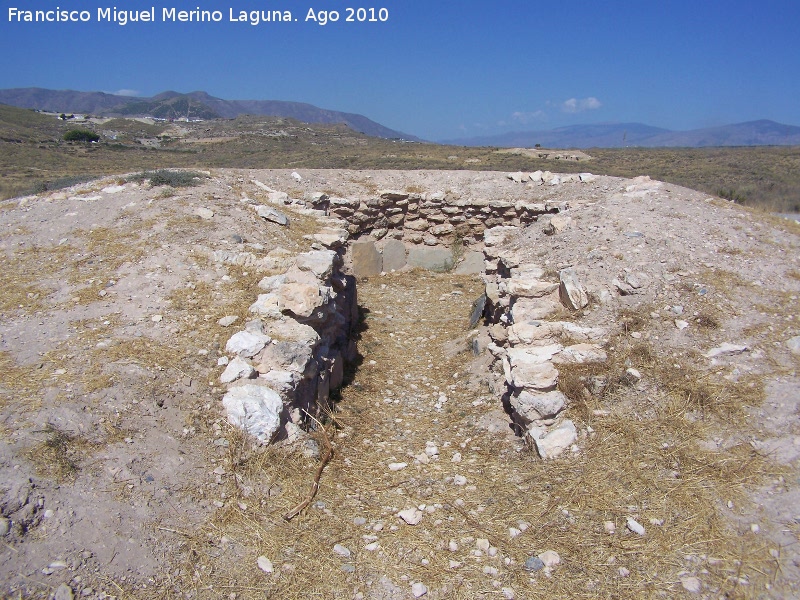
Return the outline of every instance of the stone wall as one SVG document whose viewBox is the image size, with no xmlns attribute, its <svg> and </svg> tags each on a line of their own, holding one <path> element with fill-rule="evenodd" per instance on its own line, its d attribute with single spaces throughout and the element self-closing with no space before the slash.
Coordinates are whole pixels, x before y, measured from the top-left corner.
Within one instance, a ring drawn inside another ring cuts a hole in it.
<svg viewBox="0 0 800 600">
<path fill-rule="evenodd" d="M 483 269 L 483 260 L 480 251 L 485 230 L 498 226 L 523 226 L 535 221 L 542 215 L 559 213 L 565 207 L 565 203 L 535 202 L 514 202 L 473 198 L 464 199 L 444 192 L 414 193 L 383 189 L 373 198 L 340 198 L 319 194 L 314 197 L 314 207 L 342 220 L 343 228 L 351 239 L 349 263 L 355 276 L 372 276 L 384 271 L 398 270 L 407 265 L 434 270 L 446 270 L 459 267 L 458 263 L 466 263 L 461 268 L 461 273 L 480 273 Z"/>
<path fill-rule="evenodd" d="M 342 259 L 334 250 L 316 250 L 295 256 L 285 273 L 264 278 L 258 285 L 264 291 L 249 309 L 253 317 L 242 330 L 233 335 L 226 344 L 227 366 L 220 379 L 230 387 L 222 399 L 230 422 L 241 427 L 264 443 L 300 437 L 304 427 L 330 407 L 330 394 L 343 384 L 345 363 L 355 359 L 356 349 L 351 330 L 357 322 L 358 310 L 354 277 L 341 273 Z"/>
<path fill-rule="evenodd" d="M 499 385 L 495 385 L 518 433 L 527 437 L 543 458 L 553 458 L 572 446 L 578 437 L 574 423 L 563 415 L 569 400 L 558 388 L 559 368 L 563 365 L 606 361 L 607 357 L 602 347 L 602 339 L 606 334 L 605 330 L 580 326 L 577 322 L 564 320 L 565 312 L 579 310 L 587 306 L 589 301 L 586 291 L 572 269 L 561 269 L 558 283 L 547 279 L 543 268 L 535 264 L 521 263 L 513 252 L 500 250 L 504 241 L 518 233 L 516 228 L 504 227 L 485 231 L 485 254 L 487 270 L 484 276 L 486 287 L 486 303 L 484 311 L 491 340 L 487 347 L 496 360 L 494 370 L 498 375 Z"/>
<path fill-rule="evenodd" d="M 418 193 L 383 190 L 373 198 L 338 198 L 316 193 L 295 210 L 320 218 L 320 231 L 307 237 L 315 250 L 294 256 L 279 248 L 262 257 L 245 253 L 218 251 L 211 256 L 216 261 L 284 271 L 259 282 L 262 292 L 249 309 L 254 318 L 228 340 L 226 347 L 229 357 L 221 381 L 229 387 L 223 401 L 229 420 L 263 442 L 301 438 L 303 429 L 330 406 L 330 393 L 342 385 L 345 364 L 357 355 L 352 333 L 358 317 L 356 278 L 409 267 L 484 274 L 486 293 L 485 318 L 492 327 L 489 349 L 497 360 L 505 380 L 503 400 L 520 433 L 531 436 L 543 457 L 560 453 L 574 428 L 570 421 L 559 418 L 567 400 L 556 388 L 559 362 L 583 362 L 606 359 L 602 349 L 593 342 L 601 333 L 558 320 L 548 321 L 563 305 L 580 309 L 586 295 L 572 273 L 562 271 L 560 284 L 544 281 L 542 268 L 519 263 L 513 254 L 499 250 L 505 242 L 545 215 L 545 230 L 566 227 L 570 217 L 558 214 L 568 207 L 566 203 L 463 199 L 444 192 Z M 258 216 L 283 226 L 291 220 L 271 207 L 254 204 Z M 547 180 L 538 174 L 509 174 L 514 181 L 554 185 L 564 181 Z M 262 185 L 270 194 L 271 204 L 288 205 L 288 196 Z M 566 337 L 586 342 L 567 346 L 558 341 Z"/>
</svg>

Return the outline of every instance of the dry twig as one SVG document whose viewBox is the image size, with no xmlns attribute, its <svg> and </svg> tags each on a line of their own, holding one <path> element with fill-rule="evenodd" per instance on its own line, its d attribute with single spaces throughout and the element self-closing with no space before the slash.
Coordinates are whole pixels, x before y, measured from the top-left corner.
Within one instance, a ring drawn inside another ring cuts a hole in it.
<svg viewBox="0 0 800 600">
<path fill-rule="evenodd" d="M 334 454 L 327 432 L 320 422 L 310 414 L 305 413 L 319 425 L 322 432 L 325 443 L 325 453 L 317 468 L 312 485 L 311 489 L 307 498 L 282 517 L 287 521 L 290 521 L 307 507 L 311 503 L 319 488 L 319 483 L 323 470 Z"/>
</svg>

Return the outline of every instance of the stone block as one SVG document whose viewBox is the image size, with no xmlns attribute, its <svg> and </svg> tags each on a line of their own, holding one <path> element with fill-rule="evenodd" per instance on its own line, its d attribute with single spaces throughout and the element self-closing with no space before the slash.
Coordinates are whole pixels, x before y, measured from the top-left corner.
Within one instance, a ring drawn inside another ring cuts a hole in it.
<svg viewBox="0 0 800 600">
<path fill-rule="evenodd" d="M 406 266 L 407 262 L 407 256 L 405 244 L 398 240 L 388 240 L 383 249 L 383 270 L 387 271 L 399 270 Z"/>
<path fill-rule="evenodd" d="M 355 241 L 350 246 L 353 272 L 356 277 L 368 277 L 378 275 L 382 272 L 382 258 L 380 253 L 377 249 L 374 242 L 370 241 Z"/>
</svg>

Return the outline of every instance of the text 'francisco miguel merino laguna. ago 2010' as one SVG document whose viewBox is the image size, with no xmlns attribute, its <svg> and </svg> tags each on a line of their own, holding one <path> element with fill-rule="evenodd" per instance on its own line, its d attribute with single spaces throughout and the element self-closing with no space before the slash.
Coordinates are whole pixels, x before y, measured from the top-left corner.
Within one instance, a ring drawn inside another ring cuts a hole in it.
<svg viewBox="0 0 800 600">
<path fill-rule="evenodd" d="M 148 9 L 138 10 L 120 10 L 115 7 L 97 8 L 96 12 L 88 10 L 73 10 L 57 7 L 52 10 L 25 10 L 13 7 L 8 7 L 8 22 L 21 23 L 47 22 L 66 23 L 88 22 L 113 23 L 123 26 L 132 23 L 172 22 L 179 23 L 218 23 L 223 21 L 250 24 L 296 22 L 302 20 L 288 10 L 271 10 L 249 11 L 228 8 L 226 21 L 224 12 L 219 10 L 179 10 L 173 7 L 162 7 L 159 12 L 154 6 Z M 387 8 L 351 8 L 347 7 L 342 12 L 317 10 L 309 8 L 301 22 L 311 22 L 321 25 L 338 22 L 385 22 L 389 20 L 389 13 Z"/>
</svg>

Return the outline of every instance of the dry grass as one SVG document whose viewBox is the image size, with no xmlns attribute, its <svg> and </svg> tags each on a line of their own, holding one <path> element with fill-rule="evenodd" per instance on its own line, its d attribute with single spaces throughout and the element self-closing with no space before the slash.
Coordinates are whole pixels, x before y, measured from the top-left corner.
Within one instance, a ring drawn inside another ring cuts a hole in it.
<svg viewBox="0 0 800 600">
<path fill-rule="evenodd" d="M 0 296 L 0 309 L 1 313 L 20 311 L 30 314 L 44 309 L 47 305 L 47 297 L 56 289 L 58 276 L 67 266 L 66 261 L 74 250 L 66 244 L 50 246 L 28 246 L 10 254 L 0 253 L 0 284 L 4 292 Z M 36 265 L 35 269 L 30 268 L 30 265 Z"/>
<path fill-rule="evenodd" d="M 644 597 L 681 594 L 679 573 L 697 574 L 714 596 L 745 597 L 764 592 L 777 567 L 759 537 L 739 530 L 722 516 L 722 507 L 727 500 L 743 506 L 747 490 L 779 472 L 748 444 L 735 442 L 719 452 L 707 449 L 706 441 L 732 413 L 732 405 L 758 400 L 760 382 L 720 383 L 719 374 L 663 367 L 664 360 L 651 345 L 626 335 L 625 328 L 648 326 L 647 308 L 625 312 L 609 363 L 563 369 L 560 385 L 573 401 L 570 413 L 581 431 L 594 430 L 580 440 L 580 453 L 547 462 L 477 425 L 495 402 L 461 376 L 470 355 L 445 350 L 464 334 L 472 293 L 480 286 L 465 278 L 414 272 L 362 282 L 358 290 L 366 313 L 358 345 L 366 359 L 342 394 L 332 430 L 336 454 L 324 471 L 315 503 L 288 524 L 282 516 L 305 497 L 317 462 L 293 448 L 256 448 L 234 428 L 227 431 L 225 506 L 203 530 L 189 540 L 195 594 L 204 599 L 235 593 L 238 598 L 323 598 L 378 594 L 385 575 L 407 595 L 411 581 L 423 581 L 435 596 L 459 599 L 496 598 L 500 587 L 513 587 L 518 597 Z M 555 549 L 563 560 L 550 577 L 529 574 L 521 567 L 527 557 Z M 421 505 L 436 507 L 415 528 L 404 524 L 395 516 L 399 509 Z M 404 452 L 422 452 L 428 439 L 438 443 L 441 458 L 426 466 Z M 638 367 L 649 384 L 644 395 L 624 375 L 626 365 Z M 601 377 L 610 383 L 600 395 L 587 394 L 586 377 Z M 626 518 L 635 518 L 648 529 L 643 538 L 625 531 Z M 473 553 L 478 538 L 487 538 L 499 557 Z M 427 407 L 435 401 L 435 386 L 450 398 L 439 413 Z M 270 576 L 258 569 L 255 559 L 263 554 L 274 563 Z M 457 487 L 447 478 L 458 472 L 467 476 L 468 486 Z M 385 468 L 389 461 L 409 462 L 408 468 L 394 472 Z M 340 557 L 332 551 L 336 543 L 351 549 L 352 557 Z M 529 526 L 524 534 L 512 539 L 509 527 Z M 604 521 L 614 521 L 617 531 L 613 536 L 604 530 Z M 448 460 L 456 450 L 464 454 L 461 464 Z M 446 548 L 451 539 L 459 545 L 454 553 Z M 592 411 L 610 409 L 604 418 Z"/>
<path fill-rule="evenodd" d="M 27 366 L 19 365 L 10 353 L 3 351 L 0 355 L 0 369 L 4 375 L 0 383 L 0 402 L 4 407 L 10 404 L 26 405 L 35 410 L 40 404 L 42 395 L 53 382 L 50 371 L 43 368 L 44 363 Z"/>
<path fill-rule="evenodd" d="M 40 476 L 53 480 L 58 483 L 69 483 L 74 481 L 80 469 L 80 463 L 92 449 L 94 445 L 84 438 L 58 429 L 49 424 L 40 433 L 46 434 L 46 439 L 29 450 L 27 456 Z"/>
<path fill-rule="evenodd" d="M 498 153 L 494 147 L 462 147 L 413 143 L 400 144 L 359 134 L 342 125 L 305 124 L 290 119 L 248 116 L 183 125 L 189 131 L 185 138 L 162 137 L 159 148 L 146 148 L 136 142 L 135 137 L 148 136 L 140 123 L 117 118 L 115 128 L 124 133 L 116 141 L 107 140 L 88 148 L 63 143 L 60 139 L 68 125 L 50 117 L 11 107 L 0 107 L 0 199 L 76 183 L 75 177 L 129 172 L 135 169 L 156 170 L 166 166 L 178 168 L 328 168 L 351 169 L 441 169 L 464 168 L 501 171 L 529 171 L 552 169 L 554 162 L 532 156 Z M 642 174 L 717 195 L 721 192 L 746 204 L 778 212 L 798 211 L 797 195 L 800 153 L 796 147 L 755 147 L 751 148 L 655 149 L 592 149 L 591 171 L 600 174 L 634 177 Z M 578 172 L 586 170 L 585 162 L 558 161 L 559 171 Z M 227 143 L 197 144 L 183 142 L 207 138 L 226 139 Z M 784 220 L 775 226 L 797 230 L 797 225 Z M 289 136 L 274 137 L 277 130 L 285 131 Z M 377 192 L 367 186 L 367 193 Z"/>
<path fill-rule="evenodd" d="M 112 227 L 100 227 L 90 230 L 78 230 L 73 233 L 73 242 L 78 243 L 83 242 L 86 246 L 75 262 L 70 274 L 72 283 L 82 283 L 90 280 L 95 281 L 107 280 L 114 277 L 118 269 L 127 263 L 137 262 L 146 255 L 148 247 L 142 236 L 152 226 L 152 222 L 146 222 L 139 219 L 133 219 Z"/>
</svg>

